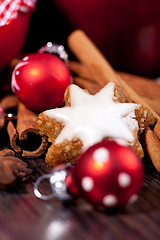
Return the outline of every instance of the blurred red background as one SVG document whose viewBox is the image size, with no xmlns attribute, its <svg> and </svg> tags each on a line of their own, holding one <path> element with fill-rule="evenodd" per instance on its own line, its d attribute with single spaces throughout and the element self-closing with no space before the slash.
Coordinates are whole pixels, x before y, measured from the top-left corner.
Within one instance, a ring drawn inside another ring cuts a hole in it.
<svg viewBox="0 0 160 240">
<path fill-rule="evenodd" d="M 47 42 L 49 41 L 66 44 L 66 39 L 70 32 L 78 28 L 83 29 L 100 49 L 115 69 L 140 75 L 150 77 L 156 77 L 160 76 L 160 0 L 88 0 L 38 0 L 36 11 L 33 13 L 29 32 L 24 49 L 27 52 L 35 51 Z"/>
<path fill-rule="evenodd" d="M 0 27 L 0 73 L 6 65 L 20 52 L 24 44 L 28 31 L 29 23 L 31 14 L 29 10 L 27 13 L 18 13 L 17 16 L 10 24 L 6 25 Z"/>
</svg>

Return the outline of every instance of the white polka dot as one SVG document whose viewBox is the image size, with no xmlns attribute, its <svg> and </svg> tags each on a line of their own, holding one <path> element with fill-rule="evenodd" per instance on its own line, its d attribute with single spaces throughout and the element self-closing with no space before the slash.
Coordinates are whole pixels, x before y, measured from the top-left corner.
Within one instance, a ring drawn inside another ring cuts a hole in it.
<svg viewBox="0 0 160 240">
<path fill-rule="evenodd" d="M 17 75 L 19 75 L 19 71 L 18 70 L 14 73 Z"/>
<path fill-rule="evenodd" d="M 119 139 L 116 139 L 117 144 L 118 144 L 122 146 L 126 146 L 127 147 L 128 146 L 128 142 L 123 139 L 117 138 Z"/>
<path fill-rule="evenodd" d="M 109 152 L 106 148 L 102 147 L 96 150 L 95 151 L 93 155 L 94 161 L 95 161 L 100 164 L 102 164 L 108 161 L 109 159 Z"/>
<path fill-rule="evenodd" d="M 23 58 L 23 61 L 26 61 L 30 58 L 27 56 Z"/>
<path fill-rule="evenodd" d="M 137 202 L 138 197 L 138 196 L 139 195 L 135 194 L 131 196 L 128 202 L 129 204 L 133 204 L 136 200 Z"/>
<path fill-rule="evenodd" d="M 93 179 L 90 177 L 84 177 L 82 180 L 81 184 L 84 190 L 88 192 L 92 190 L 94 185 Z"/>
<path fill-rule="evenodd" d="M 112 207 L 116 206 L 117 202 L 117 199 L 115 195 L 109 194 L 107 195 L 103 198 L 103 204 L 107 207 Z"/>
<path fill-rule="evenodd" d="M 127 187 L 131 184 L 131 178 L 129 174 L 125 173 L 123 173 L 123 172 L 119 174 L 118 177 L 118 185 L 119 183 L 120 187 L 124 187 L 122 188 Z"/>
</svg>

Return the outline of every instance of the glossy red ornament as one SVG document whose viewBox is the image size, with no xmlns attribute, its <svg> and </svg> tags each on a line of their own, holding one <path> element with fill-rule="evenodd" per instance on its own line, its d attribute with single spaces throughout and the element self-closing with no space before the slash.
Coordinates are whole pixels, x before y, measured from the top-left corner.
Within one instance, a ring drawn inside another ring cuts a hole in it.
<svg viewBox="0 0 160 240">
<path fill-rule="evenodd" d="M 81 196 L 92 204 L 96 207 L 109 208 L 124 206 L 128 203 L 136 199 L 141 188 L 144 176 L 144 171 L 142 163 L 137 156 L 129 147 L 124 145 L 124 143 L 118 143 L 115 141 L 105 141 L 98 143 L 91 147 L 85 152 L 81 156 L 78 161 L 76 166 L 72 170 L 72 176 L 74 180 L 78 190 Z M 73 187 L 73 184 L 70 185 Z"/>
<path fill-rule="evenodd" d="M 18 63 L 13 72 L 12 77 L 12 89 L 22 103 L 29 109 L 37 111 L 41 111 L 52 108 L 57 107 L 62 105 L 64 101 L 64 93 L 67 87 L 71 82 L 71 76 L 69 71 L 65 63 L 58 57 L 52 54 L 46 53 L 36 53 L 25 57 L 23 60 Z"/>
</svg>

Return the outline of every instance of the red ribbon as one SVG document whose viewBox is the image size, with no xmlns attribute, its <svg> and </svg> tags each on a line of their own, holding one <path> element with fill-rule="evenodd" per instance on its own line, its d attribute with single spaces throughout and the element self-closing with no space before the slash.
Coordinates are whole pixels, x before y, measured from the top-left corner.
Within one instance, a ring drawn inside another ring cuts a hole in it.
<svg viewBox="0 0 160 240">
<path fill-rule="evenodd" d="M 22 5 L 27 7 L 32 10 L 34 10 L 37 0 L 1 0 L 0 7 L 0 26 L 3 26 L 8 24 L 15 18 L 17 13 Z"/>
</svg>

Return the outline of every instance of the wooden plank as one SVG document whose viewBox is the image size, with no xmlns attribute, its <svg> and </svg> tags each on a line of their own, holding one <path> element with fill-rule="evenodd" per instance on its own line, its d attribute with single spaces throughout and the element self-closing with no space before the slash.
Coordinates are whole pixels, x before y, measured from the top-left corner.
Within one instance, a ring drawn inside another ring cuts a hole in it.
<svg viewBox="0 0 160 240">
<path fill-rule="evenodd" d="M 87 203 L 84 200 L 80 199 L 69 205 L 64 205 L 57 199 L 46 201 L 42 201 L 36 198 L 33 193 L 33 185 L 34 181 L 28 184 L 24 184 L 9 192 L 0 191 L 0 235 L 2 240 L 33 240 L 37 239 L 41 240 L 56 239 L 70 239 L 74 240 L 81 239 L 95 239 L 120 240 L 124 239 L 128 240 L 132 239 L 143 240 L 160 240 L 160 234 L 159 226 L 160 222 L 160 208 L 159 204 L 160 194 L 160 184 L 159 177 L 150 163 L 147 163 L 145 180 L 138 201 L 132 205 L 129 205 L 124 209 L 117 211 L 100 212 L 94 209 Z M 33 163 L 35 172 L 37 176 L 44 171 L 43 160 L 41 160 L 41 164 Z"/>
</svg>

